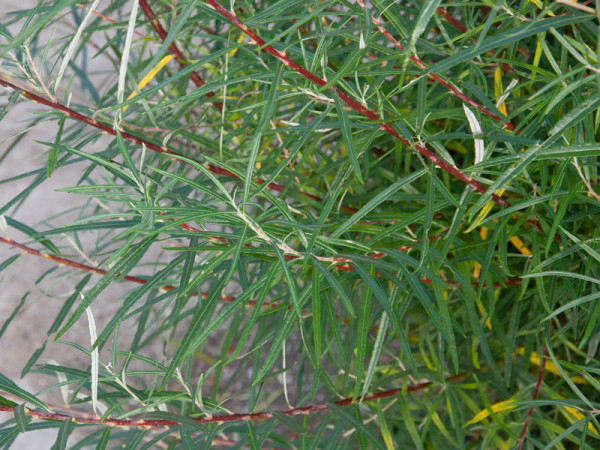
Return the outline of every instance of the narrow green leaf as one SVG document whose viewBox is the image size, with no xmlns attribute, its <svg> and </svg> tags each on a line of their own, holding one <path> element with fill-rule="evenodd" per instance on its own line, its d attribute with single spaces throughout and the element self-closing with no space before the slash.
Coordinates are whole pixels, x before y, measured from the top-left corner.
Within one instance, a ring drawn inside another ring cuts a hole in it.
<svg viewBox="0 0 600 450">
<path fill-rule="evenodd" d="M 329 403 L 328 406 L 331 411 L 344 420 L 349 422 L 356 430 L 356 432 L 365 437 L 370 441 L 374 448 L 383 449 L 385 448 L 380 438 L 373 433 L 369 427 L 369 425 L 363 424 L 361 420 L 355 417 L 351 412 L 354 407 L 345 407 L 339 406 L 334 403 Z"/>
<path fill-rule="evenodd" d="M 83 289 L 87 284 L 91 278 L 92 274 L 86 274 L 77 284 L 73 292 L 66 301 L 64 301 L 59 312 L 56 316 L 52 324 L 47 333 L 48 337 L 49 336 L 57 331 L 62 323 L 66 317 L 72 306 L 77 299 L 83 296 Z"/>
<path fill-rule="evenodd" d="M 323 306 L 320 289 L 320 281 L 321 277 L 319 273 L 313 271 L 312 290 L 312 316 L 313 334 L 315 358 L 316 363 L 315 366 L 317 369 L 321 367 L 322 344 L 323 328 L 322 330 L 323 310 Z"/>
<path fill-rule="evenodd" d="M 343 304 L 351 317 L 356 317 L 356 314 L 352 305 L 351 301 L 347 295 L 343 288 L 327 268 L 322 265 L 316 258 L 313 258 L 313 264 L 316 268 L 324 277 L 328 282 L 329 285 L 337 292 L 341 299 Z"/>
<path fill-rule="evenodd" d="M 127 144 L 123 138 L 119 129 L 116 127 L 116 138 L 120 153 L 126 165 L 129 169 L 130 173 L 136 181 L 141 191 L 143 186 L 143 185 L 139 175 L 139 170 L 135 166 L 128 148 Z"/>
<path fill-rule="evenodd" d="M 36 231 L 36 230 L 21 222 L 6 215 L 5 217 L 7 224 L 24 233 L 30 237 L 38 242 L 45 247 L 52 253 L 56 255 L 60 255 L 60 252 L 56 246 L 48 239 L 44 238 L 42 234 Z"/>
<path fill-rule="evenodd" d="M 23 433 L 27 432 L 27 427 L 28 423 L 32 420 L 25 412 L 25 403 L 17 405 L 14 409 L 14 413 L 15 421 L 20 432 Z"/>
<path fill-rule="evenodd" d="M 359 155 L 357 155 L 354 145 L 354 141 L 352 136 L 352 132 L 347 113 L 344 109 L 344 105 L 338 95 L 336 94 L 334 98 L 339 120 L 342 137 L 354 172 L 360 184 L 364 183 L 361 172 L 360 165 L 358 159 Z"/>
<path fill-rule="evenodd" d="M 42 409 L 46 411 L 50 411 L 48 407 L 43 402 L 33 395 L 26 391 L 20 388 L 13 382 L 4 375 L 0 374 L 0 390 L 12 395 L 16 396 L 32 405 Z"/>
<path fill-rule="evenodd" d="M 272 414 L 275 419 L 290 430 L 297 434 L 302 435 L 307 434 L 308 430 L 300 424 L 299 424 L 290 417 L 275 410 Z"/>
<path fill-rule="evenodd" d="M 368 337 L 370 326 L 370 316 L 371 310 L 372 292 L 368 285 L 363 287 L 363 292 L 360 311 L 358 318 L 358 326 L 356 330 L 356 346 L 355 350 L 356 358 L 356 382 L 353 396 L 355 399 L 359 396 L 363 383 L 364 367 L 367 350 Z M 373 274 L 375 269 L 371 269 Z"/>
<path fill-rule="evenodd" d="M 98 443 L 96 447 L 96 450 L 105 450 L 110 439 L 110 435 L 112 427 L 109 426 L 104 429 Z"/>
<path fill-rule="evenodd" d="M 29 296 L 29 292 L 22 297 L 21 298 L 19 302 L 10 315 L 4 322 L 1 328 L 0 329 L 0 336 L 1 338 L 6 331 L 8 327 L 21 310 L 25 304 L 25 302 L 28 296 Z"/>
<path fill-rule="evenodd" d="M 197 448 L 194 444 L 193 440 L 189 431 L 184 425 L 180 425 L 182 426 L 179 426 L 179 433 L 181 438 L 181 442 L 183 446 L 186 450 L 193 450 Z"/>
<path fill-rule="evenodd" d="M 98 296 L 107 287 L 112 283 L 127 274 L 138 262 L 143 256 L 156 238 L 157 237 L 151 235 L 132 247 L 126 255 L 121 258 L 88 292 L 77 307 L 66 323 L 57 333 L 54 340 L 58 339 L 76 323 L 79 318 Z"/>
<path fill-rule="evenodd" d="M 65 450 L 67 447 L 67 442 L 71 431 L 72 419 L 67 419 L 69 420 L 64 420 L 59 428 L 56 440 L 53 446 L 52 445 L 52 450 Z"/>
<path fill-rule="evenodd" d="M 387 331 L 388 317 L 385 311 L 384 311 L 381 316 L 379 327 L 371 356 L 371 359 L 365 377 L 361 394 L 361 401 L 368 394 L 371 383 L 381 354 Z"/>
<path fill-rule="evenodd" d="M 294 312 L 288 310 L 284 315 L 283 320 L 280 321 L 278 326 L 275 330 L 271 346 L 262 366 L 252 381 L 251 386 L 256 386 L 262 382 L 280 354 L 283 341 L 287 338 L 295 321 L 296 316 Z"/>
<path fill-rule="evenodd" d="M 244 186 L 243 199 L 244 205 L 248 202 L 250 187 L 253 180 L 253 176 L 258 152 L 261 146 L 261 142 L 262 134 L 271 119 L 277 100 L 278 91 L 282 81 L 283 70 L 285 65 L 277 63 L 277 68 L 274 74 L 273 81 L 269 90 L 265 105 L 262 111 L 261 119 L 257 127 L 254 131 L 254 136 L 251 142 L 250 154 L 246 170 L 244 181 Z"/>
<path fill-rule="evenodd" d="M 64 116 L 59 119 L 58 124 L 58 130 L 53 147 L 51 147 L 48 153 L 47 172 L 47 177 L 50 178 L 53 172 L 56 170 L 59 151 L 59 146 L 61 142 L 62 135 L 64 128 L 64 124 L 67 116 Z"/>
<path fill-rule="evenodd" d="M 597 300 L 600 296 L 600 291 L 578 298 L 567 303 L 557 308 L 550 314 L 545 317 L 542 321 L 547 321 L 568 310 L 589 302 Z"/>
<path fill-rule="evenodd" d="M 331 235 L 331 236 L 335 238 L 339 237 L 348 230 L 355 224 L 362 219 L 369 213 L 383 202 L 390 199 L 393 194 L 402 187 L 411 183 L 424 175 L 428 171 L 425 169 L 421 169 L 406 177 L 400 179 L 372 198 L 369 202 L 337 228 Z"/>
<path fill-rule="evenodd" d="M 410 436 L 413 441 L 413 443 L 417 449 L 424 449 L 423 443 L 416 426 L 415 422 L 411 413 L 409 407 L 405 394 L 399 394 L 398 397 L 398 401 L 403 419 L 404 419 L 404 423 Z"/>
<path fill-rule="evenodd" d="M 519 26 L 508 30 L 490 37 L 455 53 L 451 56 L 440 61 L 434 64 L 424 71 L 426 73 L 445 73 L 451 68 L 461 63 L 468 61 L 473 61 L 475 57 L 490 50 L 513 43 L 533 35 L 538 34 L 553 28 L 558 28 L 591 20 L 594 16 L 575 13 L 574 13 L 523 23 Z"/>
<path fill-rule="evenodd" d="M 1 263 L 0 264 L 0 272 L 1 272 L 8 267 L 17 259 L 21 256 L 19 253 L 8 258 Z M 1 337 L 1 332 L 0 335 Z"/>
<path fill-rule="evenodd" d="M 398 336 L 399 341 L 404 354 L 408 359 L 409 366 L 416 375 L 417 370 L 409 343 L 407 334 L 404 330 L 396 310 L 393 306 L 389 296 L 385 293 L 379 284 L 360 264 L 353 262 L 353 265 L 362 279 L 370 288 L 381 306 L 387 314 L 387 318 L 391 320 L 394 330 Z"/>
<path fill-rule="evenodd" d="M 274 265 L 271 270 L 270 270 L 260 293 L 255 300 L 256 302 L 251 315 L 246 324 L 239 338 L 238 344 L 227 360 L 223 365 L 228 365 L 238 356 L 242 349 L 246 344 L 249 336 L 262 311 L 262 307 L 272 286 L 277 279 L 278 274 L 277 271 L 278 266 Z"/>
<path fill-rule="evenodd" d="M 20 375 L 22 379 L 27 373 L 28 373 L 43 353 L 45 349 L 47 342 L 48 341 L 44 341 L 41 347 L 35 350 L 34 352 L 27 362 L 22 370 Z"/>
<path fill-rule="evenodd" d="M 281 250 L 277 246 L 273 246 L 274 250 L 280 263 L 280 266 L 282 270 L 287 283 L 288 290 L 291 297 L 294 309 L 300 319 L 302 312 L 302 307 L 297 291 L 295 279 L 290 271 L 286 260 Z"/>
<path fill-rule="evenodd" d="M 410 36 L 410 40 L 409 45 L 407 48 L 407 55 L 415 51 L 415 45 L 417 41 L 426 30 L 428 24 L 435 13 L 441 2 L 441 0 L 432 0 L 424 3 L 420 10 L 413 29 Z"/>
</svg>

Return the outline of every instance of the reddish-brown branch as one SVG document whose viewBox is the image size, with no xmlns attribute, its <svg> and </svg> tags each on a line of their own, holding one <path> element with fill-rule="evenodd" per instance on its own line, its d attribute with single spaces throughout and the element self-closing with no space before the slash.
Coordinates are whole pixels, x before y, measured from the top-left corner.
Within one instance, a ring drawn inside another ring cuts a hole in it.
<svg viewBox="0 0 600 450">
<path fill-rule="evenodd" d="M 437 8 L 436 13 L 443 17 L 447 21 L 459 31 L 462 33 L 466 33 L 467 29 L 462 23 L 448 13 L 445 9 L 441 8 Z M 517 51 L 525 55 L 529 55 L 532 53 L 528 50 L 524 49 L 520 47 L 517 47 Z M 492 49 L 487 52 L 490 56 L 494 56 L 495 53 Z M 478 41 L 475 38 L 471 37 L 471 41 L 475 43 Z"/>
<path fill-rule="evenodd" d="M 6 237 L 0 237 L 0 242 L 19 249 L 28 254 L 44 258 L 62 265 L 93 273 L 100 275 L 106 275 L 107 271 L 103 269 L 84 264 L 62 257 L 56 256 L 43 252 L 39 251 Z M 121 277 L 122 276 L 116 275 L 119 279 L 132 282 L 139 284 L 146 284 L 147 280 L 139 277 L 126 275 Z M 223 296 L 218 300 L 230 303 L 234 301 L 235 297 Z M 159 287 L 160 290 L 167 291 L 175 289 L 174 286 L 167 285 Z M 257 303 L 253 300 L 248 300 L 248 306 L 252 306 Z M 205 293 L 199 293 L 203 298 L 207 298 L 209 294 Z"/>
<path fill-rule="evenodd" d="M 128 420 L 108 418 L 104 420 L 98 417 L 80 416 L 73 416 L 59 413 L 33 410 L 25 408 L 25 414 L 36 419 L 64 421 L 71 419 L 76 423 L 94 425 L 105 425 L 119 427 L 149 428 L 171 426 L 179 426 L 180 422 L 169 420 Z M 275 414 L 268 412 L 250 413 L 219 415 L 212 415 L 208 417 L 191 417 L 191 419 L 199 423 L 225 423 L 237 421 L 250 421 L 268 419 L 272 419 Z M 328 405 L 324 403 L 305 407 L 301 407 L 278 411 L 278 413 L 288 416 L 307 415 L 316 412 L 325 411 L 329 409 Z M 362 403 L 394 396 L 402 392 L 402 387 L 379 392 L 363 398 Z M 408 386 L 407 392 L 413 392 L 423 390 L 431 386 L 431 381 Z M 357 403 L 361 400 L 348 397 L 333 403 L 339 406 L 346 406 Z M 464 379 L 467 374 L 459 374 L 446 379 L 452 382 Z M 9 412 L 14 412 L 14 407 L 8 406 L 0 406 L 0 411 Z"/>
<path fill-rule="evenodd" d="M 58 405 L 45 402 L 45 404 L 51 411 L 61 411 L 61 413 L 57 413 L 69 417 L 79 417 L 89 419 L 94 419 L 97 417 L 92 413 L 68 406 Z M 212 442 L 216 445 L 221 445 L 230 447 L 235 445 L 238 441 L 222 437 L 215 437 Z M 6 392 L 0 391 L 0 396 L 10 400 L 16 403 L 22 402 L 21 398 L 15 395 Z M 175 438 L 179 437 L 177 430 L 173 430 L 172 436 Z M 0 410 L 1 411 L 10 413 L 11 411 Z M 166 444 L 160 447 L 167 448 Z M 67 418 L 62 420 L 68 420 Z"/>
<path fill-rule="evenodd" d="M 513 124 L 489 110 L 466 95 L 450 83 L 434 73 L 429 73 L 428 77 L 436 81 L 446 88 L 449 92 L 480 111 L 483 114 L 497 121 L 502 123 L 504 127 L 510 130 L 514 130 L 515 128 Z M 384 36 L 397 48 L 404 53 L 405 49 L 399 41 L 390 34 L 379 18 L 374 17 L 373 22 Z M 418 56 L 411 54 L 409 57 L 418 67 L 424 70 L 428 69 L 428 65 L 423 62 Z M 362 9 L 366 11 L 366 6 L 362 0 L 358 0 L 357 2 Z"/>
<path fill-rule="evenodd" d="M 466 27 L 465 27 L 456 19 L 449 14 L 445 9 L 441 8 L 437 7 L 439 8 L 436 8 L 436 12 L 457 29 L 462 33 L 466 33 Z"/>
<path fill-rule="evenodd" d="M 139 4 L 150 23 L 161 39 L 164 42 L 167 38 L 168 33 L 157 18 L 152 9 L 146 0 L 140 0 Z M 174 55 L 181 68 L 185 68 L 187 66 L 186 59 L 174 41 L 168 47 L 169 52 Z M 205 82 L 196 71 L 192 71 L 191 77 L 192 82 L 198 87 L 204 86 Z M 212 104 L 221 111 L 223 107 L 222 102 L 213 101 Z M 215 96 L 214 92 L 209 92 L 205 95 L 210 98 Z"/>
<path fill-rule="evenodd" d="M 465 174 L 425 147 L 424 145 L 412 143 L 408 140 L 402 137 L 390 124 L 383 122 L 381 117 L 373 111 L 367 108 L 346 94 L 338 88 L 330 85 L 329 90 L 339 97 L 346 105 L 374 122 L 379 122 L 379 127 L 383 130 L 390 134 L 407 146 L 415 148 L 420 154 L 437 164 L 441 169 L 449 173 L 481 193 L 486 193 L 488 188 Z M 321 87 L 327 85 L 327 81 L 317 76 L 282 53 L 273 47 L 269 45 L 243 23 L 240 20 L 234 13 L 228 11 L 215 0 L 204 0 L 225 18 L 248 36 L 253 42 L 259 46 L 261 50 L 270 54 L 279 60 L 285 65 L 300 74 L 307 79 Z M 491 198 L 497 205 L 509 206 L 511 204 L 493 192 Z"/>
<path fill-rule="evenodd" d="M 24 253 L 44 258 L 62 265 L 93 273 L 100 275 L 106 275 L 107 271 L 103 269 L 76 262 L 76 261 L 42 252 L 15 241 L 7 237 L 0 237 L 0 242 L 22 250 Z M 335 264 L 335 269 L 339 271 L 353 271 L 356 269 L 351 265 L 351 261 L 344 258 L 338 258 L 345 264 Z M 509 278 L 504 280 L 504 284 L 497 282 L 492 283 L 495 288 L 520 284 L 521 278 Z M 143 284 L 148 283 L 146 279 L 134 276 L 122 276 L 117 275 L 118 279 L 133 282 L 139 284 Z M 237 298 L 229 296 L 222 296 L 217 299 L 227 303 L 233 303 Z M 463 286 L 454 281 L 445 279 L 444 281 L 450 286 L 458 288 Z M 175 289 L 175 286 L 165 285 L 157 289 L 164 291 L 169 291 Z M 375 259 L 385 256 L 385 254 L 380 252 L 368 256 Z M 421 282 L 428 285 L 432 284 L 432 280 L 422 276 Z M 275 308 L 281 306 L 277 301 L 266 305 L 271 308 Z M 404 245 L 397 250 L 404 251 L 413 248 L 409 245 Z M 249 306 L 257 305 L 255 300 L 249 299 L 246 304 Z M 185 229 L 191 231 L 196 229 L 185 224 Z M 286 255 L 286 259 L 296 259 L 295 255 Z M 208 293 L 200 293 L 202 298 L 208 298 Z M 437 239 L 441 234 L 430 237 L 430 240 Z M 472 286 L 477 286 L 479 282 L 472 282 Z M 376 276 L 382 276 L 378 272 Z M 302 311 L 302 313 L 307 313 L 307 311 Z"/>
<path fill-rule="evenodd" d="M 545 370 L 546 363 L 548 355 L 548 349 L 546 346 L 544 353 L 540 366 L 539 373 L 537 381 L 532 400 L 536 400 L 539 394 Z M 528 427 L 534 408 L 535 407 L 531 407 L 528 412 L 520 437 L 517 449 L 521 450 L 527 433 Z"/>
<path fill-rule="evenodd" d="M 61 112 L 69 117 L 94 127 L 112 136 L 116 136 L 115 130 L 109 126 L 88 117 L 58 102 L 52 101 L 34 93 L 7 80 L 0 75 L 0 85 L 7 87 L 20 92 L 28 99 Z M 125 131 L 120 134 L 124 139 L 139 145 L 143 145 L 150 150 L 159 153 L 167 154 L 176 157 L 183 157 L 185 156 L 170 149 L 165 146 L 161 146 L 142 138 L 133 135 Z M 228 170 L 212 164 L 204 164 L 203 166 L 209 171 L 215 174 L 224 176 L 235 179 L 239 179 L 239 177 Z M 299 193 L 316 201 L 321 202 L 322 198 L 302 189 L 298 189 Z M 267 187 L 268 189 L 282 193 L 285 187 L 272 181 Z M 341 210 L 350 214 L 357 212 L 357 208 L 342 205 Z M 262 186 L 266 181 L 259 179 L 254 180 Z M 201 162 L 193 158 L 185 157 L 200 165 Z"/>
</svg>

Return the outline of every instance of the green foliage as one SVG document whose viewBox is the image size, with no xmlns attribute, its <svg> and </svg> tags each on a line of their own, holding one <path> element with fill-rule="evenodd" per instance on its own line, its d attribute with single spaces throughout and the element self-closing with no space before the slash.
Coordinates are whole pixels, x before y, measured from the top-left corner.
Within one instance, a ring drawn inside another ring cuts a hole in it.
<svg viewBox="0 0 600 450">
<path fill-rule="evenodd" d="M 54 448 L 151 448 L 159 442 L 170 448 L 203 448 L 209 446 L 320 448 L 359 446 L 363 448 L 568 447 L 597 448 L 600 437 L 600 360 L 597 353 L 600 336 L 600 196 L 597 192 L 600 118 L 599 2 L 495 1 L 470 2 L 314 1 L 133 1 L 89 2 L 86 8 L 69 0 L 39 1 L 33 9 L 15 10 L 0 19 L 1 120 L 20 124 L 19 132 L 3 141 L 0 162 L 29 144 L 42 157 L 38 168 L 0 181 L 10 200 L 0 206 L 0 271 L 6 286 L 13 262 L 27 258 L 51 269 L 36 284 L 69 275 L 70 290 L 62 295 L 62 308 L 43 311 L 52 317 L 48 341 L 38 342 L 22 373 L 44 375 L 45 391 L 34 395 L 0 374 L 0 409 L 14 415 L 0 426 L 0 445 L 9 445 L 22 433 L 49 428 L 58 430 Z M 75 173 L 77 182 L 58 189 L 73 198 L 69 210 L 25 224 L 20 215 L 32 193 L 45 192 L 44 181 Z M 107 292 L 113 284 L 128 286 L 107 318 L 97 323 L 93 316 L 106 310 Z M 83 357 L 88 367 L 42 358 L 52 346 Z M 57 415 L 40 394 L 60 390 L 73 408 Z M 1 338 L 35 296 L 25 296 L 0 327 Z M 47 124 L 57 135 L 34 141 L 30 132 Z M 18 117 L 12 111 L 31 99 L 29 115 Z M 90 333 L 80 340 L 74 330 L 81 324 Z"/>
</svg>

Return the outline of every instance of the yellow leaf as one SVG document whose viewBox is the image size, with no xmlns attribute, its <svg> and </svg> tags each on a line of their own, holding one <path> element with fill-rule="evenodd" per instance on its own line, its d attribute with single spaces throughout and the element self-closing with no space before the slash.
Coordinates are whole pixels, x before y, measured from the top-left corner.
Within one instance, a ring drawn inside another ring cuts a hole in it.
<svg viewBox="0 0 600 450">
<path fill-rule="evenodd" d="M 494 85 L 495 97 L 498 98 L 503 94 L 502 75 L 500 64 L 496 69 L 494 73 Z M 507 117 L 507 111 L 504 101 L 498 106 L 498 110 L 502 112 Z"/>
<path fill-rule="evenodd" d="M 552 373 L 556 375 L 561 376 L 561 374 L 559 370 L 556 366 L 553 361 L 547 359 L 545 367 L 545 371 Z M 532 350 L 530 357 L 530 363 L 540 367 L 541 364 L 541 359 L 538 353 Z M 570 378 L 574 383 L 581 384 L 587 384 L 587 380 L 581 376 L 575 376 Z M 516 348 L 515 352 L 523 357 L 524 354 L 524 347 L 521 346 Z"/>
<path fill-rule="evenodd" d="M 541 1 L 539 0 L 530 0 L 534 5 L 540 9 L 544 9 L 544 7 Z M 550 16 L 554 16 L 555 14 L 551 11 L 547 11 L 547 14 Z"/>
<path fill-rule="evenodd" d="M 524 255 L 529 256 L 532 254 L 530 250 L 525 246 L 520 238 L 516 236 L 512 236 L 509 241 Z"/>
<path fill-rule="evenodd" d="M 469 233 L 479 225 L 487 216 L 495 204 L 493 201 L 489 201 L 482 209 L 469 228 L 464 233 Z M 497 191 L 496 193 L 500 198 L 506 190 L 504 188 Z"/>
<path fill-rule="evenodd" d="M 255 164 L 256 169 L 261 169 L 262 165 L 262 163 L 257 161 Z M 259 155 L 264 155 L 264 149 L 259 152 Z"/>
<path fill-rule="evenodd" d="M 516 399 L 512 398 L 511 399 L 493 404 L 490 409 L 495 413 L 504 411 L 508 411 L 514 409 L 520 405 L 514 403 Z M 468 422 L 464 425 L 465 427 L 472 424 L 479 422 L 486 418 L 490 415 L 490 411 L 486 408 L 484 408 L 478 413 Z"/>
<path fill-rule="evenodd" d="M 173 55 L 167 55 L 158 62 L 141 80 L 138 85 L 138 91 L 144 88 L 157 74 L 173 57 Z M 127 100 L 129 100 L 133 98 L 137 95 L 137 91 L 134 90 L 129 96 Z M 123 108 L 124 111 L 130 106 L 128 105 Z"/>
<path fill-rule="evenodd" d="M 563 405 L 560 410 L 564 417 L 568 420 L 570 424 L 572 424 L 585 418 L 585 415 L 580 411 L 574 408 L 568 407 Z M 596 428 L 595 428 L 591 422 L 588 425 L 588 431 L 597 438 L 600 438 L 600 434 Z"/>
<path fill-rule="evenodd" d="M 379 420 L 379 424 L 380 432 L 387 450 L 394 450 L 394 446 L 392 437 L 389 430 L 387 423 L 385 419 L 385 413 L 381 412 L 378 416 Z"/>
<path fill-rule="evenodd" d="M 229 52 L 228 55 L 229 57 L 233 57 L 237 52 L 239 48 L 240 47 L 237 47 Z M 244 37 L 244 35 L 245 34 L 241 33 L 239 39 L 238 37 L 237 43 L 239 44 L 243 41 Z"/>
</svg>

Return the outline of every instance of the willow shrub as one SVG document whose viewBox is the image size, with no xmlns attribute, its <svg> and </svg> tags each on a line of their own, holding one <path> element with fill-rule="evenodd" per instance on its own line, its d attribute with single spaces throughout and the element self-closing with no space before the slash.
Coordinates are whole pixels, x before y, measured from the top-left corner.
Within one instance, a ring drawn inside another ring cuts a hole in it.
<svg viewBox="0 0 600 450">
<path fill-rule="evenodd" d="M 598 2 L 498 1 L 465 2 L 319 1 L 96 1 L 52 0 L 8 14 L 1 18 L 0 79 L 3 117 L 22 102 L 32 102 L 17 135 L 4 137 L 2 159 L 28 145 L 45 158 L 39 168 L 0 181 L 12 200 L 2 206 L 2 269 L 8 274 L 17 257 L 53 270 L 39 284 L 67 275 L 69 288 L 59 309 L 44 311 L 54 317 L 47 346 L 86 355 L 84 367 L 44 360 L 45 343 L 29 360 L 22 373 L 33 371 L 47 382 L 46 391 L 62 391 L 65 405 L 49 405 L 5 376 L 0 378 L 1 410 L 15 413 L 0 429 L 0 442 L 8 447 L 21 432 L 57 427 L 56 447 L 204 447 L 208 445 L 267 447 L 569 447 L 598 448 L 600 300 L 598 163 L 600 111 Z M 20 205 L 48 179 L 77 171 L 77 183 L 60 188 L 71 195 L 76 218 L 63 223 L 59 214 L 26 224 L 18 219 Z M 96 320 L 94 314 L 105 310 L 108 289 L 113 284 L 127 285 L 108 319 Z M 28 133 L 50 120 L 53 134 L 33 142 Z M 69 332 L 78 321 L 90 330 L 91 340 Z"/>
</svg>

